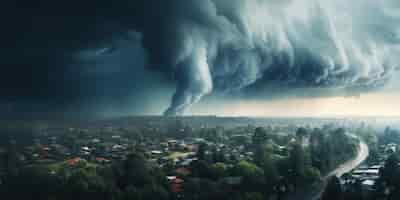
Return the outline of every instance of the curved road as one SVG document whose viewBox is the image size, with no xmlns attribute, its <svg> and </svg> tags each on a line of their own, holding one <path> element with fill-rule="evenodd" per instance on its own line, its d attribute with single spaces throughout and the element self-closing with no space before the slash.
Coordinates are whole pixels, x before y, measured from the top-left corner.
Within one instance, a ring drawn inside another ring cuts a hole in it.
<svg viewBox="0 0 400 200">
<path fill-rule="evenodd" d="M 358 154 L 354 159 L 347 162 L 341 165 L 333 171 L 324 177 L 324 179 L 326 179 L 332 176 L 335 176 L 340 177 L 344 174 L 349 172 L 358 167 L 362 162 L 366 160 L 369 154 L 369 149 L 366 143 L 362 141 L 360 141 L 360 144 Z"/>
<path fill-rule="evenodd" d="M 366 160 L 369 154 L 369 149 L 366 143 L 360 140 L 359 150 L 357 156 L 353 159 L 344 163 L 337 168 L 333 171 L 323 177 L 322 182 L 323 180 L 323 186 L 320 192 L 311 199 L 313 200 L 319 200 L 326 186 L 327 182 L 328 179 L 333 176 L 341 177 L 342 175 L 351 171 L 359 166 L 362 162 Z"/>
<path fill-rule="evenodd" d="M 318 200 L 320 199 L 325 188 L 330 177 L 335 176 L 339 177 L 346 173 L 347 173 L 358 167 L 362 162 L 366 160 L 369 154 L 369 149 L 366 143 L 360 140 L 359 147 L 357 155 L 354 159 L 348 161 L 342 164 L 322 178 L 321 188 L 317 191 L 303 191 L 298 193 L 292 194 L 282 199 L 286 200 Z M 349 136 L 353 137 L 355 136 L 353 136 L 349 134 Z"/>
</svg>

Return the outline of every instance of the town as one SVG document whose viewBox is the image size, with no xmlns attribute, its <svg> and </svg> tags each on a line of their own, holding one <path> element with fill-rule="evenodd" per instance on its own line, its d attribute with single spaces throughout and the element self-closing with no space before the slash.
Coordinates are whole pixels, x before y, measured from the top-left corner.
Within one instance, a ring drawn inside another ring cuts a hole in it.
<svg viewBox="0 0 400 200">
<path fill-rule="evenodd" d="M 370 199 L 378 193 L 381 176 L 380 172 L 391 155 L 397 152 L 398 141 L 391 141 L 399 133 L 388 128 L 382 136 L 377 136 L 371 127 L 367 127 L 362 123 L 346 120 L 298 120 L 269 119 L 265 121 L 246 119 L 226 119 L 211 117 L 187 118 L 170 118 L 144 117 L 82 123 L 71 125 L 51 125 L 40 123 L 29 124 L 22 127 L 17 123 L 13 126 L 8 125 L 6 130 L 12 132 L 28 129 L 32 132 L 29 137 L 25 134 L 25 141 L 17 138 L 15 134 L 8 137 L 0 149 L 0 188 L 4 188 L 11 195 L 16 186 L 9 180 L 29 177 L 42 178 L 31 175 L 33 170 L 40 171 L 41 176 L 70 184 L 85 183 L 86 189 L 78 188 L 84 198 L 91 198 L 90 191 L 109 186 L 113 191 L 104 190 L 101 194 L 107 194 L 107 199 L 123 199 L 133 195 L 137 199 L 147 199 L 146 194 L 148 190 L 155 199 L 218 199 L 227 192 L 242 199 L 291 199 L 300 192 L 313 196 L 321 191 L 322 182 L 329 181 L 327 189 L 332 181 L 324 178 L 329 172 L 357 156 L 361 140 L 368 144 L 370 156 L 358 167 L 338 177 L 343 198 L 351 196 L 356 192 L 366 199 Z M 388 197 L 395 189 L 387 187 L 382 197 Z M 20 195 L 26 199 L 30 197 L 25 195 L 37 195 L 37 191 Z M 102 183 L 90 183 L 95 180 Z M 124 179 L 131 176 L 131 180 Z M 107 176 L 103 173 L 112 173 Z"/>
</svg>

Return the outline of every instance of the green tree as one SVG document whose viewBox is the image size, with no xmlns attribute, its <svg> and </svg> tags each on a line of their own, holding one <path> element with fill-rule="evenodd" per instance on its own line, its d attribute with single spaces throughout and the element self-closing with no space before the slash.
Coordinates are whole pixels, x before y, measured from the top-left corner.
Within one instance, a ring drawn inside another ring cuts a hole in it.
<svg viewBox="0 0 400 200">
<path fill-rule="evenodd" d="M 0 186 L 0 190 L 2 195 L 2 199 L 21 199 L 25 200 L 34 199 L 46 199 L 51 196 L 56 196 L 60 191 L 62 187 L 61 182 L 57 176 L 49 175 L 48 170 L 42 167 L 28 167 L 23 169 L 22 169 L 18 175 L 12 177 L 8 177 L 11 179 L 6 179 Z M 1 189 L 5 189 L 2 192 Z"/>
<path fill-rule="evenodd" d="M 204 160 L 206 159 L 206 155 L 207 145 L 206 143 L 201 143 L 198 148 L 197 155 L 197 156 L 199 160 Z"/>
<path fill-rule="evenodd" d="M 227 171 L 227 166 L 223 163 L 216 163 L 211 166 L 211 169 L 213 176 L 214 179 L 217 180 L 226 176 L 228 172 Z"/>
<path fill-rule="evenodd" d="M 10 176 L 16 176 L 18 175 L 19 165 L 17 147 L 17 145 L 15 140 L 11 140 L 9 143 L 7 152 L 6 156 L 7 168 L 7 174 Z"/>
<path fill-rule="evenodd" d="M 88 168 L 82 168 L 78 169 L 71 174 L 67 181 L 65 189 L 65 195 L 70 198 L 77 199 L 105 199 L 111 195 L 108 194 L 109 190 L 103 177 L 99 176 L 94 168 L 86 167 Z"/>
<path fill-rule="evenodd" d="M 296 133 L 296 137 L 300 139 L 308 136 L 309 134 L 308 130 L 306 128 L 302 127 L 301 127 L 297 129 Z"/>
<path fill-rule="evenodd" d="M 233 171 L 233 175 L 243 177 L 243 187 L 244 187 L 251 190 L 256 190 L 265 183 L 264 176 L 264 171 L 256 165 L 248 162 L 246 161 L 241 161 L 236 165 L 234 166 Z"/>
<path fill-rule="evenodd" d="M 385 182 L 390 186 L 399 186 L 400 188 L 400 166 L 397 164 L 400 163 L 400 159 L 398 155 L 396 154 L 391 154 L 386 161 L 384 166 L 380 171 L 381 175 L 381 179 Z"/>
<path fill-rule="evenodd" d="M 262 193 L 258 192 L 246 192 L 244 195 L 243 200 L 264 200 L 264 197 Z"/>
<path fill-rule="evenodd" d="M 323 156 L 324 151 L 325 137 L 321 129 L 314 129 L 311 134 L 310 139 L 310 144 L 311 162 L 312 166 L 316 167 L 317 168 L 321 171 L 326 171 L 323 161 L 324 155 Z"/>
<path fill-rule="evenodd" d="M 191 167 L 192 169 L 193 176 L 203 178 L 209 178 L 213 177 L 213 172 L 211 168 L 211 165 L 207 162 L 203 160 L 199 160 L 199 161 L 193 163 Z"/>
<path fill-rule="evenodd" d="M 124 191 L 122 199 L 125 200 L 141 200 L 144 198 L 141 195 L 141 194 L 137 188 L 131 185 L 130 185 L 125 189 L 125 193 Z"/>
<path fill-rule="evenodd" d="M 329 179 L 326 187 L 324 192 L 323 192 L 321 200 L 341 200 L 342 198 L 342 191 L 340 183 L 340 180 L 335 176 Z"/>
<path fill-rule="evenodd" d="M 268 144 L 258 145 L 255 152 L 254 159 L 255 164 L 259 167 L 264 171 L 264 177 L 267 184 L 272 187 L 279 179 L 279 173 L 277 168 L 277 164 L 273 157 L 274 144 L 272 143 L 266 143 Z"/>
<path fill-rule="evenodd" d="M 123 188 L 124 188 L 129 185 L 131 185 L 139 187 L 147 184 L 151 184 L 152 180 L 151 172 L 148 164 L 146 159 L 143 154 L 138 152 L 131 153 L 133 154 L 128 155 L 127 160 L 115 167 L 115 170 L 119 184 Z"/>
<path fill-rule="evenodd" d="M 273 150 L 273 149 L 272 145 L 270 145 L 263 143 L 265 144 L 259 144 L 255 146 L 254 153 L 254 162 L 259 166 L 263 165 L 263 162 L 266 160 L 264 159 L 269 159 L 268 157 L 272 154 Z"/>
<path fill-rule="evenodd" d="M 320 171 L 316 168 L 309 166 L 308 168 L 307 166 L 304 172 L 304 180 L 308 182 L 308 183 L 312 183 L 320 180 L 321 176 Z"/>
<path fill-rule="evenodd" d="M 293 178 L 297 181 L 303 181 L 304 179 L 305 172 L 307 168 L 311 167 L 311 164 L 309 152 L 304 149 L 303 148 L 299 143 L 295 143 L 292 147 L 290 154 L 289 160 L 290 160 L 291 167 L 293 174 L 291 175 L 295 176 Z"/>
<path fill-rule="evenodd" d="M 255 130 L 254 134 L 252 139 L 253 145 L 257 146 L 262 144 L 266 143 L 268 139 L 268 135 L 266 130 L 265 129 L 261 127 L 257 127 Z"/>
<path fill-rule="evenodd" d="M 168 200 L 169 198 L 169 193 L 162 187 L 158 185 L 153 184 L 151 185 L 146 185 L 139 191 L 140 193 L 141 199 L 146 200 Z"/>
</svg>

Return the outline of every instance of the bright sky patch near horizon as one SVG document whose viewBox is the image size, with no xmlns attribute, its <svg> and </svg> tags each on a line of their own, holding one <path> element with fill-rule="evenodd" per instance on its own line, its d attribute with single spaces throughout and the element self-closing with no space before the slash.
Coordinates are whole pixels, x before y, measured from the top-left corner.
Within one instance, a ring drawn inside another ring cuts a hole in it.
<svg viewBox="0 0 400 200">
<path fill-rule="evenodd" d="M 203 105 L 192 109 L 192 114 L 197 115 L 207 115 L 214 114 L 224 116 L 241 116 L 274 117 L 321 117 L 344 116 L 378 116 L 387 117 L 400 116 L 400 110 L 399 106 L 400 100 L 400 94 L 394 93 L 372 93 L 368 94 L 364 94 L 359 97 L 331 97 L 309 98 L 294 98 L 269 101 L 245 101 L 211 104 L 207 106 Z"/>
</svg>

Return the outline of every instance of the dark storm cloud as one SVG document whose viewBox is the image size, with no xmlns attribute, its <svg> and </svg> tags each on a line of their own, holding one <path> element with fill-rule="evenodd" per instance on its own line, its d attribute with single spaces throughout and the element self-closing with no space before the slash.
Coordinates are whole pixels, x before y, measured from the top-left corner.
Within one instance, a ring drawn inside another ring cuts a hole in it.
<svg viewBox="0 0 400 200">
<path fill-rule="evenodd" d="M 397 13 L 400 7 L 397 1 L 363 1 L 359 0 L 350 2 L 342 0 L 336 1 L 296 0 L 279 1 L 271 0 L 206 0 L 202 1 L 188 0 L 155 1 L 139 1 L 142 8 L 141 21 L 147 23 L 141 26 L 144 36 L 144 45 L 149 51 L 151 60 L 158 62 L 162 68 L 175 73 L 178 86 L 170 107 L 166 112 L 167 115 L 182 114 L 191 105 L 213 90 L 228 93 L 241 93 L 250 90 L 258 96 L 268 96 L 260 93 L 269 92 L 264 89 L 273 84 L 281 93 L 286 88 L 320 88 L 328 90 L 342 89 L 344 94 L 367 91 L 382 87 L 390 79 L 398 60 L 400 37 L 399 29 L 400 17 Z M 319 92 L 320 96 L 326 92 Z"/>
<path fill-rule="evenodd" d="M 400 26 L 399 3 L 395 0 L 378 1 L 372 0 L 357 0 L 349 2 L 345 0 L 327 1 L 303 0 L 122 0 L 117 2 L 103 1 L 87 1 L 76 3 L 69 1 L 41 1 L 28 4 L 16 1 L 15 9 L 11 9 L 6 15 L 9 20 L 6 24 L 8 28 L 4 31 L 2 55 L 7 55 L 1 62 L 5 69 L 2 74 L 1 87 L 4 97 L 9 100 L 46 101 L 62 104 L 81 100 L 86 97 L 97 96 L 89 89 L 98 86 L 98 78 L 113 79 L 105 84 L 105 88 L 127 88 L 120 89 L 117 96 L 122 96 L 127 93 L 136 94 L 130 87 L 144 91 L 148 88 L 135 88 L 135 81 L 152 81 L 152 76 L 139 77 L 134 75 L 129 80 L 129 74 L 143 74 L 143 65 L 147 65 L 149 69 L 160 71 L 177 82 L 177 88 L 166 114 L 171 115 L 182 114 L 193 104 L 209 93 L 238 94 L 262 97 L 304 88 L 317 88 L 318 93 L 312 95 L 325 95 L 323 91 L 334 90 L 334 94 L 359 93 L 382 87 L 391 77 L 398 60 L 400 37 Z M 132 52 L 131 60 L 140 59 L 147 53 L 147 62 L 122 63 L 111 56 L 109 60 L 119 63 L 130 68 L 120 67 L 117 73 L 107 72 L 102 73 L 102 68 L 94 68 L 95 73 L 87 73 L 87 68 L 82 68 L 91 64 L 96 66 L 109 55 L 115 55 L 122 51 L 120 43 L 140 42 L 144 52 Z M 104 93 L 114 96 L 116 92 Z"/>
<path fill-rule="evenodd" d="M 0 74 L 0 101 L 9 113 L 25 114 L 30 113 L 64 112 L 74 106 L 74 111 L 81 109 L 77 106 L 84 104 L 81 102 L 99 102 L 99 97 L 110 96 L 114 98 L 119 98 L 132 92 L 126 85 L 130 83 L 132 76 L 128 77 L 130 73 L 135 73 L 139 67 L 143 67 L 143 52 L 132 51 L 132 48 L 123 48 L 131 51 L 130 58 L 135 65 L 117 69 L 113 66 L 120 66 L 121 60 L 115 60 L 116 64 L 108 67 L 113 68 L 114 73 L 103 72 L 97 67 L 102 60 L 94 61 L 90 58 L 84 59 L 79 56 L 81 51 L 88 49 L 97 49 L 107 47 L 107 51 L 102 52 L 102 56 L 106 54 L 113 54 L 113 45 L 115 38 L 129 40 L 130 46 L 135 46 L 136 38 L 131 38 L 130 27 L 126 24 L 122 25 L 121 15 L 127 14 L 120 11 L 123 6 L 118 6 L 114 9 L 111 4 L 105 1 L 86 1 L 82 2 L 66 1 L 17 1 L 7 4 L 3 3 L 1 15 L 2 29 L 0 40 L 1 44 L 0 51 L 1 55 L 0 64 L 2 70 Z M 98 87 L 105 82 L 104 91 L 100 91 Z M 119 56 L 109 56 L 108 61 L 112 59 Z M 139 61 L 134 63 L 137 55 Z M 119 91 L 114 90 L 118 87 Z"/>
</svg>

